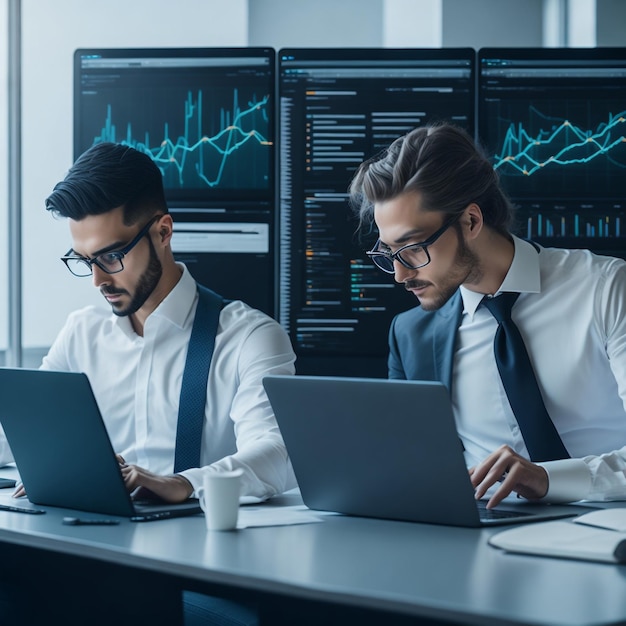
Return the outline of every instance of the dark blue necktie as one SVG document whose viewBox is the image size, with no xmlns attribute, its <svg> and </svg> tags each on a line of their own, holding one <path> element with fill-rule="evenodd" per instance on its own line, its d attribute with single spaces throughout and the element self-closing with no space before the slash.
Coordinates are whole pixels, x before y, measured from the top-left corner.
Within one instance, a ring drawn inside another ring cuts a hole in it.
<svg viewBox="0 0 626 626">
<path fill-rule="evenodd" d="M 198 284 L 198 302 L 188 347 L 180 394 L 175 453 L 174 473 L 195 467 L 200 467 L 200 455 L 207 394 L 207 385 L 209 370 L 214 348 L 220 313 L 225 302 L 219 295 Z"/>
<path fill-rule="evenodd" d="M 497 365 L 508 399 L 519 426 L 531 459 L 536 462 L 568 458 L 570 457 L 545 407 L 529 357 L 519 330 L 511 318 L 511 310 L 520 293 L 503 293 L 495 298 L 484 298 L 482 302 L 498 322 L 494 343 L 494 352 Z"/>
</svg>

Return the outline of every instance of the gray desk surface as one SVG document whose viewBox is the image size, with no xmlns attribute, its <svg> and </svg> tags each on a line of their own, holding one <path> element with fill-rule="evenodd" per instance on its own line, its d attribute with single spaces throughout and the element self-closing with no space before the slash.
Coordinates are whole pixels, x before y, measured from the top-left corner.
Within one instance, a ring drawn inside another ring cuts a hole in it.
<svg viewBox="0 0 626 626">
<path fill-rule="evenodd" d="M 326 517 L 322 523 L 246 529 L 230 532 L 207 532 L 202 516 L 144 523 L 123 520 L 119 526 L 63 526 L 61 517 L 78 513 L 49 507 L 45 515 L 29 515 L 0 511 L 0 541 L 100 560 L 171 575 L 201 583 L 226 585 L 249 591 L 282 594 L 292 598 L 379 609 L 405 615 L 454 621 L 465 624 L 588 625 L 626 623 L 626 566 L 620 566 L 507 554 L 487 545 L 487 538 L 497 529 L 479 530 L 335 516 Z M 297 503 L 300 496 L 287 494 L 265 506 Z M 0 502 L 16 503 L 6 489 L 0 493 Z"/>
</svg>

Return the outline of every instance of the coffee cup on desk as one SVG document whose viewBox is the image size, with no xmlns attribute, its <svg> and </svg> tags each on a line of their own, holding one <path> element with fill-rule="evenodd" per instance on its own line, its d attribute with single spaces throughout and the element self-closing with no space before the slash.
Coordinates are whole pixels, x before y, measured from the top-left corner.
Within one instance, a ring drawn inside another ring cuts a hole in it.
<svg viewBox="0 0 626 626">
<path fill-rule="evenodd" d="M 238 517 L 242 469 L 232 471 L 207 473 L 204 477 L 202 487 L 197 491 L 200 505 L 205 515 L 207 530 L 236 530 Z"/>
</svg>

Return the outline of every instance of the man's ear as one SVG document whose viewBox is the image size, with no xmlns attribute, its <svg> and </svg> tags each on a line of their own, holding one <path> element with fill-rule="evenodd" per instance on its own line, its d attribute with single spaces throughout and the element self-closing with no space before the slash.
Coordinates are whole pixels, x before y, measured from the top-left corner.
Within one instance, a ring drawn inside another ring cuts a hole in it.
<svg viewBox="0 0 626 626">
<path fill-rule="evenodd" d="M 477 203 L 471 203 L 466 209 L 466 216 L 464 220 L 464 225 L 466 228 L 467 236 L 472 239 L 478 236 L 481 231 L 484 224 L 482 211 Z"/>
<path fill-rule="evenodd" d="M 173 232 L 173 221 L 171 215 L 165 214 L 160 218 L 159 223 L 159 235 L 161 243 L 169 243 L 171 239 Z"/>
</svg>

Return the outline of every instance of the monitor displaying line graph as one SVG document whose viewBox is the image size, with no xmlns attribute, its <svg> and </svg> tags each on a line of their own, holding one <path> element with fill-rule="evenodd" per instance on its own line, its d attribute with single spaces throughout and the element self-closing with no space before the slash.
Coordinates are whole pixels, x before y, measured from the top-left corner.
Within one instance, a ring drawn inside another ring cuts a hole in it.
<svg viewBox="0 0 626 626">
<path fill-rule="evenodd" d="M 185 264 L 197 281 L 210 287 L 227 299 L 240 300 L 272 316 L 275 310 L 276 196 L 275 183 L 275 49 L 261 47 L 217 48 L 143 48 L 79 49 L 74 52 L 74 159 L 96 143 L 113 142 L 130 146 L 150 156 L 161 171 L 169 209 L 175 224 L 172 249 L 177 261 Z"/>
<path fill-rule="evenodd" d="M 478 56 L 479 103 L 478 136 L 488 152 L 504 186 L 518 208 L 519 233 L 551 245 L 586 247 L 622 256 L 626 250 L 626 49 L 601 48 L 591 49 L 492 49 L 480 49 Z"/>
<path fill-rule="evenodd" d="M 491 103 L 490 108 L 494 113 L 490 122 L 501 140 L 493 155 L 494 167 L 503 179 L 510 193 L 517 197 L 572 197 L 577 198 L 598 197 L 597 183 L 602 180 L 601 196 L 618 198 L 624 191 L 624 180 L 626 176 L 626 113 L 625 102 L 605 101 L 600 105 L 584 100 L 570 99 L 566 104 L 536 101 L 509 103 Z"/>
<path fill-rule="evenodd" d="M 274 79 L 273 50 L 250 49 L 228 49 L 78 50 L 75 56 L 76 73 L 75 108 L 75 157 L 97 142 L 108 141 L 126 144 L 148 154 L 161 169 L 168 196 L 193 199 L 236 196 L 262 192 L 269 193 L 273 185 Z"/>
<path fill-rule="evenodd" d="M 267 160 L 262 154 L 272 143 L 268 135 L 268 108 L 269 94 L 259 99 L 254 95 L 246 102 L 239 104 L 239 89 L 233 88 L 231 107 L 219 106 L 216 92 L 211 93 L 212 102 L 205 103 L 206 97 L 200 89 L 195 93 L 190 92 L 177 103 L 180 114 L 180 120 L 165 121 L 160 124 L 158 119 L 128 121 L 118 126 L 115 121 L 116 112 L 111 104 L 106 104 L 106 118 L 100 131 L 93 139 L 93 144 L 105 141 L 123 143 L 150 155 L 163 173 L 166 187 L 183 189 L 197 187 L 218 188 L 265 188 L 269 177 Z M 207 103 L 215 112 L 214 119 L 209 119 L 209 124 L 204 123 Z M 168 111 L 175 110 L 171 96 L 167 96 Z M 161 127 L 156 133 L 149 130 L 141 131 L 147 127 Z M 226 99 L 228 94 L 219 94 Z"/>
</svg>

